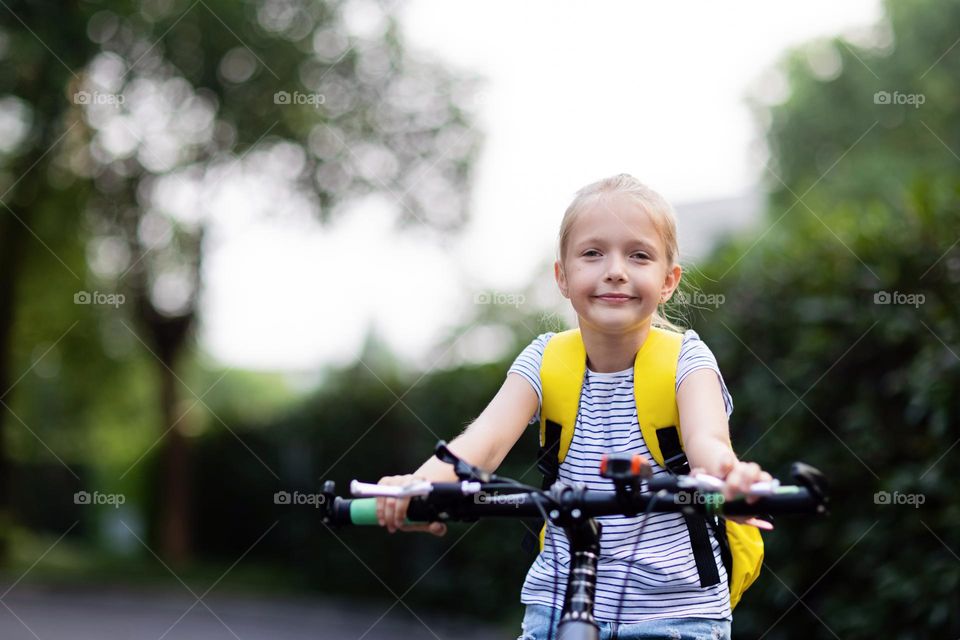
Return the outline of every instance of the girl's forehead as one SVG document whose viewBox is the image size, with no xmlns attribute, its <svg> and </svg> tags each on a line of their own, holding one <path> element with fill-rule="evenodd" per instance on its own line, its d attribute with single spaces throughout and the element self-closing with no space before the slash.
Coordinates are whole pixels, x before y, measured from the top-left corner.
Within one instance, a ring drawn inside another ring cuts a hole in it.
<svg viewBox="0 0 960 640">
<path fill-rule="evenodd" d="M 650 243 L 660 246 L 662 242 L 658 228 L 651 216 L 641 205 L 634 200 L 621 194 L 609 197 L 598 197 L 589 202 L 575 219 L 570 230 L 570 238 L 574 243 L 592 238 L 609 237 L 610 240 L 623 241 L 635 240 Z"/>
</svg>

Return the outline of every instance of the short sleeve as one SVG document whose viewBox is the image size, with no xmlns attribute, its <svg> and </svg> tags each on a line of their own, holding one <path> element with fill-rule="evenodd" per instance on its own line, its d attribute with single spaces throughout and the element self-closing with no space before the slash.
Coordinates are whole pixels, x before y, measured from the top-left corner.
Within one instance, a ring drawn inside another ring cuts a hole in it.
<svg viewBox="0 0 960 640">
<path fill-rule="evenodd" d="M 527 380 L 538 396 L 538 408 L 529 424 L 539 423 L 540 418 L 540 408 L 542 404 L 542 389 L 540 377 L 540 369 L 546 344 L 556 333 L 548 332 L 538 336 L 517 356 L 507 373 L 515 373 Z"/>
<path fill-rule="evenodd" d="M 733 409 L 733 402 L 717 363 L 715 356 L 694 330 L 689 330 L 684 333 L 677 369 L 676 386 L 677 391 L 687 375 L 699 369 L 709 369 L 715 371 L 719 380 L 727 416 L 731 416 Z"/>
</svg>

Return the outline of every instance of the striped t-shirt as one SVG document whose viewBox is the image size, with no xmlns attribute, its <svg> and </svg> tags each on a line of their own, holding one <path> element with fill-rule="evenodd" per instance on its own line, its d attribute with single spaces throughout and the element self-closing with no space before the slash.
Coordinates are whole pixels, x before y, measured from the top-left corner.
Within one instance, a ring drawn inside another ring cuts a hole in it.
<svg viewBox="0 0 960 640">
<path fill-rule="evenodd" d="M 681 513 L 653 513 L 634 517 L 604 516 L 597 519 L 603 526 L 594 614 L 599 621 L 613 621 L 619 602 L 623 599 L 619 622 L 624 623 L 661 618 L 688 617 L 731 619 L 727 578 L 715 537 L 710 538 L 720 576 L 718 585 L 701 588 L 687 528 Z M 583 482 L 591 491 L 614 492 L 612 483 L 599 475 L 600 460 L 603 453 L 638 453 L 650 460 L 655 476 L 669 473 L 652 459 L 639 430 L 632 367 L 619 372 L 601 373 L 586 370 L 574 435 L 567 455 L 559 467 L 559 479 L 566 483 Z M 521 597 L 523 603 L 562 607 L 569 566 L 569 548 L 563 530 L 551 524 L 542 551 L 531 566 L 523 586 Z M 684 333 L 678 364 L 676 387 L 694 370 L 705 368 L 715 370 L 719 378 L 727 415 L 733 411 L 732 401 L 713 354 L 693 330 Z M 545 344 L 555 334 L 546 333 L 537 337 L 515 360 L 508 372 L 519 374 L 529 382 L 542 402 L 540 370 Z M 648 518 L 634 562 L 628 560 L 643 518 Z M 539 409 L 530 424 L 539 422 Z M 560 594 L 554 598 L 555 579 Z M 555 565 L 554 540 L 559 566 Z"/>
</svg>

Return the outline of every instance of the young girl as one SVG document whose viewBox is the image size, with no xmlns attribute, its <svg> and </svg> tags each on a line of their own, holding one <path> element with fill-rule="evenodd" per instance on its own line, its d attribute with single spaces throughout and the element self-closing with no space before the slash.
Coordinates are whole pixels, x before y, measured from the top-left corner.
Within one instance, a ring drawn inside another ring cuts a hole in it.
<svg viewBox="0 0 960 640">
<path fill-rule="evenodd" d="M 569 299 L 576 313 L 587 360 L 573 440 L 558 472 L 561 482 L 584 482 L 590 490 L 613 491 L 612 484 L 598 475 L 602 453 L 627 452 L 643 454 L 656 474 L 668 473 L 651 458 L 639 428 L 634 390 L 634 361 L 653 326 L 673 328 L 657 311 L 668 301 L 681 281 L 675 217 L 670 206 L 661 196 L 631 176 L 622 174 L 582 187 L 566 211 L 561 224 L 555 275 L 561 294 Z M 641 517 L 610 516 L 599 519 L 603 526 L 595 606 L 602 638 L 729 638 L 732 617 L 725 571 L 715 537 L 711 542 L 721 580 L 713 586 L 701 588 L 687 527 L 680 513 L 655 513 Z M 739 461 L 731 448 L 728 423 L 733 404 L 712 353 L 693 330 L 684 332 L 676 374 L 676 400 L 685 452 L 692 469 L 726 479 L 726 499 L 747 491 L 751 483 L 773 479 L 756 464 Z M 469 464 L 495 471 L 529 424 L 538 423 L 542 397 L 540 370 L 544 350 L 553 333 L 539 335 L 515 360 L 500 390 L 479 417 L 449 447 Z M 560 618 L 553 585 L 566 586 L 569 555 L 563 532 L 555 527 L 530 569 L 522 589 L 522 601 L 527 607 L 520 639 L 545 639 Z M 446 524 L 403 526 L 409 499 L 378 498 L 378 521 L 390 531 L 417 530 L 444 535 Z M 405 484 L 416 478 L 438 481 L 456 481 L 452 467 L 432 457 L 412 475 L 383 477 L 380 483 Z M 647 523 L 635 557 L 629 557 L 643 520 Z M 758 520 L 738 521 L 761 525 Z"/>
</svg>

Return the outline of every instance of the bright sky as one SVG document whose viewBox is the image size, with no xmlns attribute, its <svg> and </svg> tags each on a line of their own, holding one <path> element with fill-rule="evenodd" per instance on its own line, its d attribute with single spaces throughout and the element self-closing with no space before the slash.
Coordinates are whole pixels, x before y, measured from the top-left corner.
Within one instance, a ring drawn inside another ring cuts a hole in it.
<svg viewBox="0 0 960 640">
<path fill-rule="evenodd" d="M 789 46 L 842 32 L 855 38 L 880 20 L 880 0 L 777 2 L 746 0 L 730 3 L 686 2 L 598 2 L 410 0 L 399 12 L 409 46 L 487 79 L 477 107 L 485 141 L 475 175 L 472 222 L 451 249 L 443 250 L 415 234 L 400 238 L 390 232 L 391 200 L 368 202 L 341 223 L 325 229 L 305 222 L 289 224 L 239 212 L 246 198 L 234 196 L 230 216 L 216 227 L 205 267 L 202 344 L 217 359 L 236 367 L 307 372 L 354 359 L 367 327 L 373 324 L 397 352 L 412 362 L 427 366 L 426 352 L 448 329 L 470 316 L 476 292 L 515 292 L 534 279 L 552 280 L 551 272 L 539 269 L 553 254 L 559 219 L 575 189 L 594 180 L 623 170 L 639 177 L 675 204 L 741 195 L 758 183 L 763 164 L 759 133 L 744 98 Z"/>
</svg>

